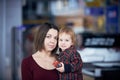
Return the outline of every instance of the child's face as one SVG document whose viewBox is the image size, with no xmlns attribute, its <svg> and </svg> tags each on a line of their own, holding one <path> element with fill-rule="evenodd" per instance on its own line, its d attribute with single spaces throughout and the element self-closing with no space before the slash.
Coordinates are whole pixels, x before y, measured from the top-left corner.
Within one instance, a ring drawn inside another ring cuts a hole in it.
<svg viewBox="0 0 120 80">
<path fill-rule="evenodd" d="M 59 48 L 63 49 L 61 50 L 63 51 L 68 48 L 72 45 L 73 45 L 73 43 L 70 35 L 65 33 L 60 33 L 59 36 L 59 44 L 58 42 Z"/>
</svg>

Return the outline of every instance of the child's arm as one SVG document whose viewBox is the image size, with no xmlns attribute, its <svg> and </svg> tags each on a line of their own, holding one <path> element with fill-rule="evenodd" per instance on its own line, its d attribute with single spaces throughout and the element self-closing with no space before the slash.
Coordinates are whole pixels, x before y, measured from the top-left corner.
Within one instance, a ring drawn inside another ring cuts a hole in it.
<svg viewBox="0 0 120 80">
<path fill-rule="evenodd" d="M 57 70 L 60 72 L 64 72 L 65 71 L 64 67 L 64 63 L 62 62 L 58 63 L 62 65 L 60 67 L 56 67 L 56 71 Z"/>
<path fill-rule="evenodd" d="M 80 55 L 77 51 L 76 53 L 71 55 L 70 63 L 71 61 L 70 66 L 71 64 L 71 72 L 74 72 L 79 70 L 83 68 L 82 67 L 83 63 Z"/>
<path fill-rule="evenodd" d="M 56 69 L 60 72 L 65 72 L 66 73 L 78 71 L 80 69 L 82 69 L 82 63 L 83 65 L 81 57 L 79 53 L 72 53 L 74 54 L 70 53 L 72 54 L 70 58 L 70 63 L 67 64 L 62 62 L 59 63 L 63 66 L 59 67 L 56 67 Z"/>
<path fill-rule="evenodd" d="M 62 63 L 62 67 L 57 68 L 58 71 L 67 73 L 72 72 L 78 71 L 78 70 L 82 69 L 82 63 L 83 65 L 82 60 L 79 53 L 73 53 L 71 56 L 70 61 L 71 62 L 67 64 L 65 63 L 60 62 Z M 64 70 L 64 71 L 63 72 L 63 70 Z"/>
</svg>

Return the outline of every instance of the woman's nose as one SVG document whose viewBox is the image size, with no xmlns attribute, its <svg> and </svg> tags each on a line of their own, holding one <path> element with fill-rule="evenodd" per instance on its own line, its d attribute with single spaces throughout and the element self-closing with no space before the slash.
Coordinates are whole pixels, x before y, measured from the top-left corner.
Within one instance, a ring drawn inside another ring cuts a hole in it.
<svg viewBox="0 0 120 80">
<path fill-rule="evenodd" d="M 56 39 L 52 38 L 51 41 L 52 42 L 56 42 Z"/>
</svg>

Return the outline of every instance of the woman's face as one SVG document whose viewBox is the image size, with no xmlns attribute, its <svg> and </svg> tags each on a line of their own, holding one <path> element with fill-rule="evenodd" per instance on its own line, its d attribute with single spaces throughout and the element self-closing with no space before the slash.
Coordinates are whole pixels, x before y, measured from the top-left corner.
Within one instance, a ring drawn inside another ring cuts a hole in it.
<svg viewBox="0 0 120 80">
<path fill-rule="evenodd" d="M 63 52 L 66 48 L 67 50 L 72 44 L 73 46 L 73 43 L 70 35 L 65 33 L 60 33 L 59 36 L 59 44 L 58 42 L 59 48 L 61 48 Z"/>
<path fill-rule="evenodd" d="M 55 49 L 57 42 L 58 35 L 58 31 L 52 28 L 51 30 L 50 28 L 46 35 L 44 43 L 45 50 L 48 51 L 53 51 L 51 50 Z"/>
</svg>

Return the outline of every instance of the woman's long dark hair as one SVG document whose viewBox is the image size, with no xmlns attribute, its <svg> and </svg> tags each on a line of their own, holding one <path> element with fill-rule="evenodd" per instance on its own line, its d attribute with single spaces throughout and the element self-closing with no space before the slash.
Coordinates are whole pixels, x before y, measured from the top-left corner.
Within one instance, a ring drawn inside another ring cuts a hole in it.
<svg viewBox="0 0 120 80">
<path fill-rule="evenodd" d="M 54 25 L 56 24 L 49 23 L 45 23 L 43 24 L 39 26 L 38 25 L 38 30 L 37 31 L 34 39 L 34 43 L 35 51 L 39 51 L 37 50 L 42 51 L 40 50 L 44 49 L 44 42 L 46 35 L 50 28 L 51 29 L 52 28 L 58 31 L 59 33 L 59 29 L 58 26 Z M 56 47 L 52 52 L 52 54 L 56 53 L 56 52 L 58 45 L 58 41 Z"/>
</svg>

